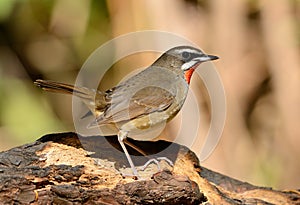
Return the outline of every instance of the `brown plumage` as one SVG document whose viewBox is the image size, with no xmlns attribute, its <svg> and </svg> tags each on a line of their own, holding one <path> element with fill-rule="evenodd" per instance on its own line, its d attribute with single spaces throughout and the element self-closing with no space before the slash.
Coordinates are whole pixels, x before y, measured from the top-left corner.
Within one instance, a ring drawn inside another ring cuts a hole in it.
<svg viewBox="0 0 300 205">
<path fill-rule="evenodd" d="M 95 116 L 95 120 L 89 126 L 97 126 L 105 131 L 104 135 L 118 135 L 120 143 L 127 157 L 134 174 L 138 174 L 122 140 L 128 137 L 140 140 L 152 140 L 156 137 L 152 133 L 157 130 L 162 128 L 162 125 L 172 119 L 180 110 L 186 98 L 191 77 L 195 68 L 202 62 L 218 59 L 216 56 L 204 54 L 201 50 L 187 46 L 180 46 L 171 49 L 166 52 L 160 57 L 149 67 L 116 86 L 104 92 L 100 91 L 96 91 L 83 87 L 75 87 L 71 85 L 45 80 L 38 80 L 34 83 L 43 89 L 47 91 L 73 94 L 81 99 Z"/>
</svg>

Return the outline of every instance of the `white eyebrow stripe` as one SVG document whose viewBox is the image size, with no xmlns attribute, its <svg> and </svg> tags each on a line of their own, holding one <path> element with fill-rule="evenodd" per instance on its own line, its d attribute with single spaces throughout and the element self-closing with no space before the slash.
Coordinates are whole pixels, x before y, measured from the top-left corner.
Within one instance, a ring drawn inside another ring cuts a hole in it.
<svg viewBox="0 0 300 205">
<path fill-rule="evenodd" d="M 186 52 L 194 54 L 199 54 L 197 55 L 201 54 L 202 54 L 202 53 L 196 50 L 191 49 L 188 48 L 184 49 L 176 50 L 177 55 L 178 54 L 181 53 Z"/>
</svg>

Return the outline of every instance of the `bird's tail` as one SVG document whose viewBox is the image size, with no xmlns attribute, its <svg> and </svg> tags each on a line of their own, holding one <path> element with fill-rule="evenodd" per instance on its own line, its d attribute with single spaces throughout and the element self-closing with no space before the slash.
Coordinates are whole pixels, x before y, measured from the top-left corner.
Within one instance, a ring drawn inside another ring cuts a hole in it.
<svg viewBox="0 0 300 205">
<path fill-rule="evenodd" d="M 94 114 L 95 112 L 95 98 L 97 102 L 98 106 L 102 104 L 105 104 L 104 94 L 103 93 L 92 90 L 85 87 L 78 87 L 71 85 L 63 83 L 60 83 L 48 80 L 43 80 L 39 79 L 34 82 L 34 84 L 46 91 L 59 93 L 68 94 L 74 95 L 80 98 L 89 108 Z"/>
<path fill-rule="evenodd" d="M 83 87 L 75 87 L 75 86 L 63 83 L 60 83 L 48 80 L 43 80 L 39 79 L 35 81 L 34 84 L 46 91 L 53 92 L 61 93 L 66 94 L 73 94 L 78 97 L 84 99 L 89 99 L 94 98 L 95 94 L 96 93 L 87 88 Z"/>
</svg>

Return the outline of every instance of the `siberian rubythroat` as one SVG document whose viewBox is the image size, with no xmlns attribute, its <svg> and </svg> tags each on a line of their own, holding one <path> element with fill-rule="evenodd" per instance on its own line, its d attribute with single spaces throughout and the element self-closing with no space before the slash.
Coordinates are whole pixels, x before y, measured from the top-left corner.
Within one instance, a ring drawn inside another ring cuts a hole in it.
<svg viewBox="0 0 300 205">
<path fill-rule="evenodd" d="M 36 80 L 35 84 L 43 89 L 47 91 L 58 92 L 69 94 L 73 94 L 82 100 L 93 114 L 95 119 L 89 126 L 98 126 L 105 135 L 118 135 L 118 140 L 128 160 L 134 175 L 138 175 L 137 171 L 131 158 L 124 144 L 124 139 L 128 137 L 138 140 L 152 140 L 157 136 L 152 136 L 153 131 L 161 128 L 162 125 L 169 121 L 179 112 L 183 105 L 188 92 L 191 77 L 194 71 L 201 63 L 218 59 L 217 56 L 204 54 L 201 50 L 188 46 L 179 46 L 170 49 L 164 53 L 149 67 L 112 88 L 106 91 L 97 91 L 83 87 L 76 87 L 72 85 L 45 80 Z"/>
</svg>

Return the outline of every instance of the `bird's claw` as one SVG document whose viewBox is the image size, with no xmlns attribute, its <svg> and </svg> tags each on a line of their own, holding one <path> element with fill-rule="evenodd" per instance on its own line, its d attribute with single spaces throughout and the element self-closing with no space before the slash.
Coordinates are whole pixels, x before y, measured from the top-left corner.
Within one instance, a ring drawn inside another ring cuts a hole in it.
<svg viewBox="0 0 300 205">
<path fill-rule="evenodd" d="M 169 165 L 173 167 L 174 165 L 172 161 L 166 157 L 160 157 L 156 158 L 153 158 L 149 160 L 141 167 L 138 169 L 144 171 L 152 162 L 156 164 L 159 171 L 162 171 L 159 161 L 163 161 L 162 160 L 166 161 Z"/>
</svg>

